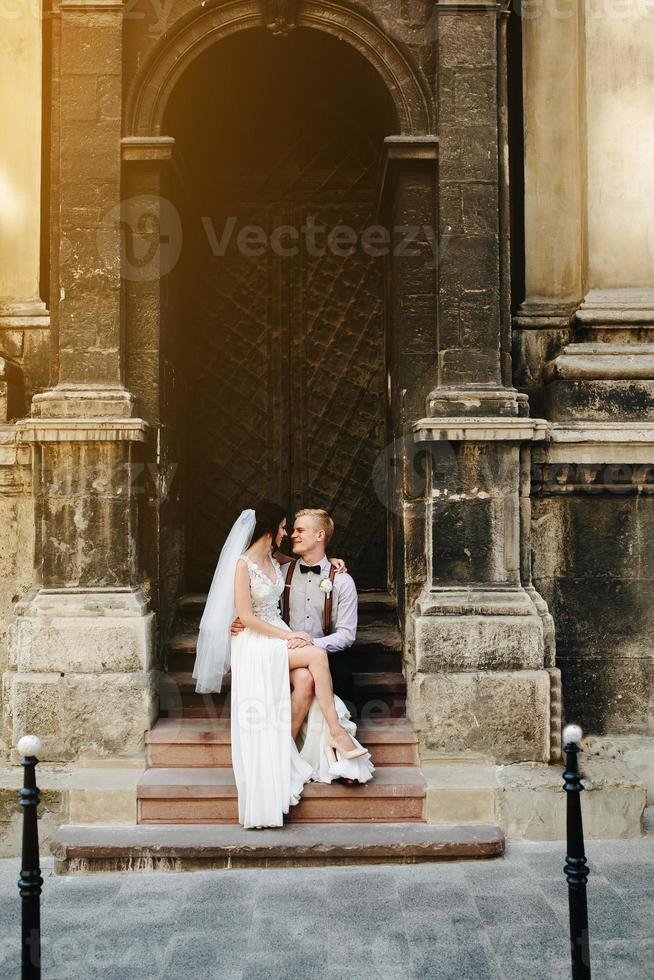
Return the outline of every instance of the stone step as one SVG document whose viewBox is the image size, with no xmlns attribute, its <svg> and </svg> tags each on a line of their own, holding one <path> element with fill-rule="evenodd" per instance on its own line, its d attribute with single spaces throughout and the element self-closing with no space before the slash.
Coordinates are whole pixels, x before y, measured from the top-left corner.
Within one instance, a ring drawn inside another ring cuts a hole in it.
<svg viewBox="0 0 654 980">
<path fill-rule="evenodd" d="M 151 731 L 146 733 L 148 766 L 169 768 L 182 767 L 231 767 L 231 738 L 230 719 L 160 718 Z M 358 738 L 369 750 L 375 766 L 395 765 L 410 766 L 417 764 L 417 736 L 406 719 L 392 719 L 396 724 L 375 724 L 358 728 Z"/>
<path fill-rule="evenodd" d="M 376 591 L 378 592 L 359 592 L 358 613 L 358 620 L 360 627 L 375 624 L 384 624 L 397 627 L 397 602 L 389 593 Z M 199 624 L 199 620 L 203 612 L 207 597 L 206 593 L 188 593 L 178 598 L 178 609 L 182 620 L 189 623 Z"/>
<path fill-rule="evenodd" d="M 229 713 L 229 701 L 231 678 L 229 674 L 224 677 L 222 689 L 219 693 L 199 694 L 195 691 L 196 683 L 191 671 L 172 671 L 161 675 L 159 690 L 161 715 L 171 717 L 227 717 Z M 406 680 L 400 672 L 355 672 L 353 676 L 354 688 L 351 709 L 353 720 L 405 715 Z"/>
<path fill-rule="evenodd" d="M 346 823 L 293 824 L 285 827 L 259 830 L 255 833 L 237 826 L 222 826 L 201 824 L 101 826 L 63 825 L 58 828 L 50 843 L 56 875 L 110 872 L 206 870 L 248 867 L 274 867 L 371 864 L 408 864 L 449 860 L 492 858 L 504 853 L 505 842 L 501 829 L 496 824 L 434 825 L 415 822 L 358 824 Z"/>
<path fill-rule="evenodd" d="M 377 770 L 372 781 L 363 785 L 309 783 L 305 785 L 300 804 L 291 808 L 287 822 L 398 822 L 422 820 L 426 786 L 422 773 L 416 767 L 388 766 Z M 232 770 L 224 768 L 153 768 L 145 771 L 137 783 L 138 823 L 238 823 L 237 792 Z"/>
<path fill-rule="evenodd" d="M 364 625 L 358 628 L 356 640 L 349 653 L 353 669 L 360 671 L 402 671 L 402 645 L 399 630 L 393 625 Z M 197 629 L 187 629 L 172 636 L 167 645 L 168 652 L 167 661 L 169 671 L 177 671 L 192 670 L 192 663 L 196 655 Z"/>
</svg>

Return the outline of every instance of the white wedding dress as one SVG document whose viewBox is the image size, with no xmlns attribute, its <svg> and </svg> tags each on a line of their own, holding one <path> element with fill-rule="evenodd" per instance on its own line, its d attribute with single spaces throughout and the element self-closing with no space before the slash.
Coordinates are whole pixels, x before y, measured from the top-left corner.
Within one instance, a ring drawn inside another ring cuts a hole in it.
<svg viewBox="0 0 654 980">
<path fill-rule="evenodd" d="M 238 794 L 239 822 L 246 828 L 281 826 L 290 806 L 298 803 L 305 783 L 311 780 L 330 783 L 334 778 L 345 777 L 364 783 L 372 778 L 374 768 L 369 753 L 353 760 L 339 758 L 334 764 L 327 743 L 329 729 L 315 697 L 300 736 L 303 744 L 300 752 L 291 735 L 291 711 L 288 648 L 286 641 L 270 637 L 247 628 L 231 639 L 231 724 L 232 762 Z M 284 579 L 279 565 L 273 558 L 277 581 L 273 582 L 254 561 L 243 555 L 249 571 L 252 608 L 254 615 L 280 628 L 291 631 L 280 616 L 279 599 L 284 587 Z M 342 700 L 334 695 L 335 706 L 344 728 L 354 737 L 356 729 Z"/>
</svg>

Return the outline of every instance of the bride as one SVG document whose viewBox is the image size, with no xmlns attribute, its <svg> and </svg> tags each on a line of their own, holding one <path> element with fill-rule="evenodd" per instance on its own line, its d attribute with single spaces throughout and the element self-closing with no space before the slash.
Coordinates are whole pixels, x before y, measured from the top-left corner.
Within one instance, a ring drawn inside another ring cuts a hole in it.
<svg viewBox="0 0 654 980">
<path fill-rule="evenodd" d="M 255 510 L 244 510 L 236 521 L 221 552 L 200 627 L 193 677 L 197 679 L 196 690 L 201 693 L 220 691 L 223 675 L 232 664 L 231 719 L 232 761 L 237 788 L 239 821 L 245 828 L 280 826 L 291 805 L 298 804 L 304 784 L 310 780 L 328 781 L 343 775 L 366 783 L 374 771 L 369 754 L 349 732 L 356 730 L 342 701 L 334 695 L 327 654 L 305 633 L 291 630 L 280 616 L 279 601 L 285 583 L 279 564 L 272 555 L 286 535 L 286 518 L 282 508 L 264 503 Z M 290 669 L 307 668 L 313 675 L 318 712 L 311 710 L 309 718 L 319 718 L 319 730 L 307 735 L 301 754 L 291 736 Z M 232 638 L 229 628 L 236 613 L 246 629 Z"/>
</svg>

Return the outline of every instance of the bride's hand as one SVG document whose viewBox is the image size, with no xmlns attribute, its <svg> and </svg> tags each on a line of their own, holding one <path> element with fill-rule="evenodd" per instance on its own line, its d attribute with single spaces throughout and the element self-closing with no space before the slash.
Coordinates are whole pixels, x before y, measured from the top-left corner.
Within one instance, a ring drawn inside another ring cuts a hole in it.
<svg viewBox="0 0 654 980">
<path fill-rule="evenodd" d="M 232 636 L 236 636 L 246 628 L 238 617 L 232 622 L 230 630 Z"/>
<path fill-rule="evenodd" d="M 337 558 L 333 558 L 329 560 L 336 570 L 336 573 L 347 572 L 347 567 L 343 559 Z"/>
<path fill-rule="evenodd" d="M 289 634 L 288 645 L 290 649 L 293 649 L 312 644 L 312 639 L 306 632 L 295 631 Z"/>
</svg>

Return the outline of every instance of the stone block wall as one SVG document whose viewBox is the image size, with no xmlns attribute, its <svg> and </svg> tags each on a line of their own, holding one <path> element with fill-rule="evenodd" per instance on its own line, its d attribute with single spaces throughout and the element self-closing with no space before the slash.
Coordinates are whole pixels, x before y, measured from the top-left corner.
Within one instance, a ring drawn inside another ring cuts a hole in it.
<svg viewBox="0 0 654 980">
<path fill-rule="evenodd" d="M 654 735 L 654 559 L 651 546 L 654 533 L 654 500 L 651 467 L 622 465 L 585 467 L 570 465 L 551 469 L 536 485 L 532 505 L 533 582 L 548 604 L 556 625 L 557 663 L 562 673 L 565 718 L 579 722 L 586 731 L 597 734 Z"/>
</svg>

